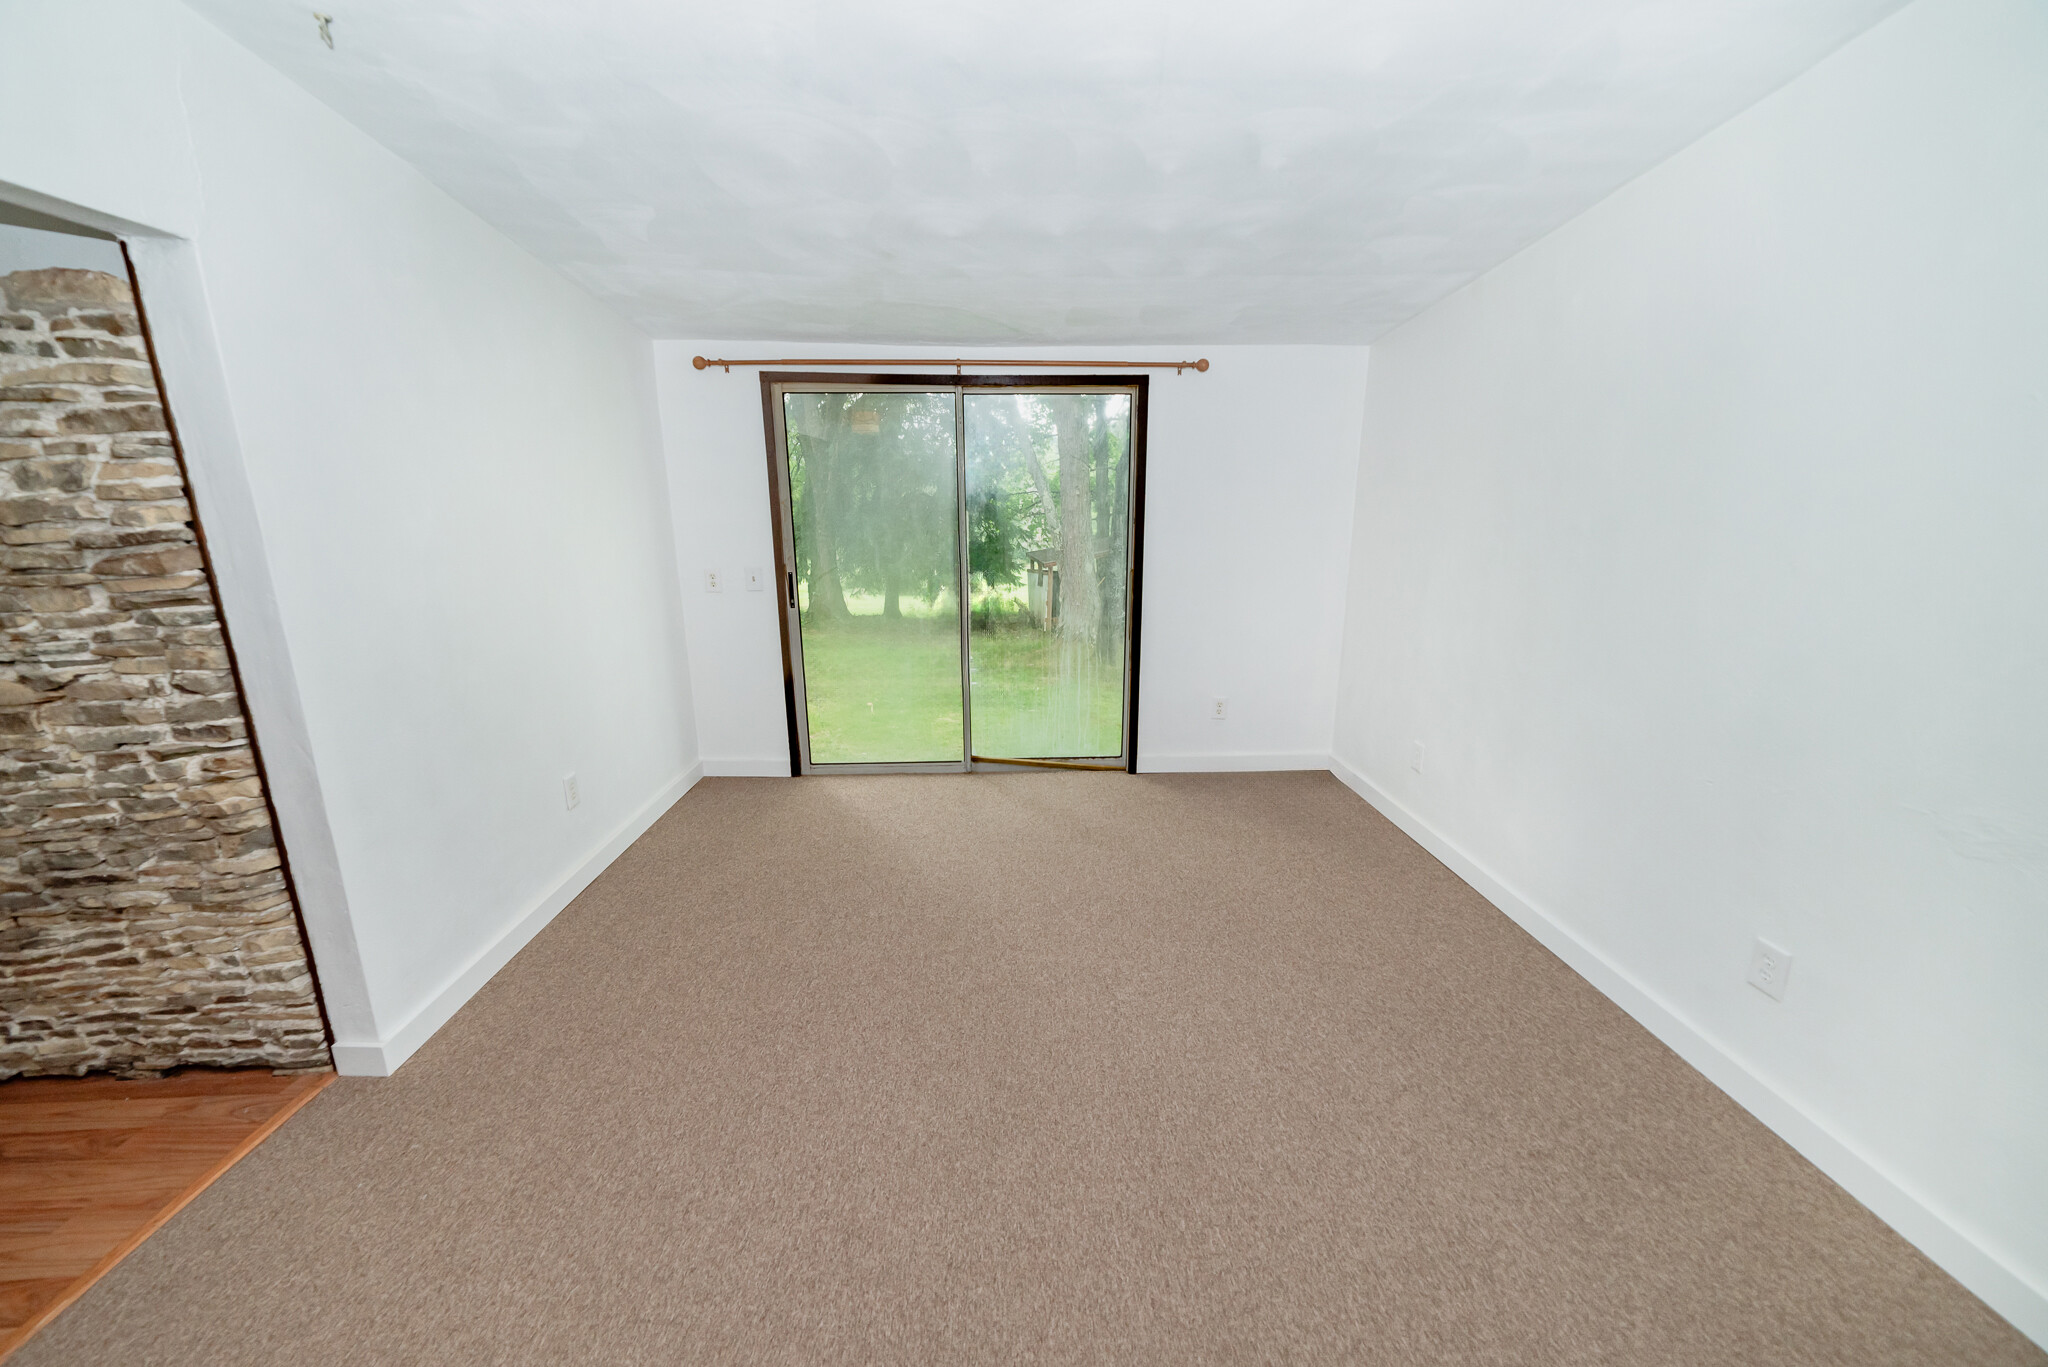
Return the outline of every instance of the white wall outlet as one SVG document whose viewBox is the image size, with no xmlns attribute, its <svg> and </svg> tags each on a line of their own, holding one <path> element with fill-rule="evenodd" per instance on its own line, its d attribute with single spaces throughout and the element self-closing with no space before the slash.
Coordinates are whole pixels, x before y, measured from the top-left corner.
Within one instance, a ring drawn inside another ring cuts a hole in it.
<svg viewBox="0 0 2048 1367">
<path fill-rule="evenodd" d="M 722 591 L 724 576 L 721 570 L 712 569 L 705 572 L 705 586 L 707 592 L 716 593 Z"/>
<path fill-rule="evenodd" d="M 1425 753 L 1424 744 L 1419 741 L 1414 741 L 1412 746 L 1410 766 L 1411 770 L 1418 775 L 1424 773 L 1424 763 Z"/>
<path fill-rule="evenodd" d="M 1212 720 L 1221 721 L 1227 719 L 1228 699 L 1219 697 L 1212 699 L 1209 715 Z"/>
<path fill-rule="evenodd" d="M 761 567 L 749 567 L 744 570 L 744 587 L 746 591 L 760 592 L 764 590 L 765 582 L 765 570 Z"/>
<path fill-rule="evenodd" d="M 580 802 L 580 796 L 578 778 L 576 774 L 572 772 L 564 776 L 562 781 L 565 809 L 570 810 L 577 808 Z"/>
<path fill-rule="evenodd" d="M 1783 999 L 1792 963 L 1792 955 L 1770 942 L 1758 938 L 1753 943 L 1747 978 L 1748 983 L 1776 1001 Z"/>
</svg>

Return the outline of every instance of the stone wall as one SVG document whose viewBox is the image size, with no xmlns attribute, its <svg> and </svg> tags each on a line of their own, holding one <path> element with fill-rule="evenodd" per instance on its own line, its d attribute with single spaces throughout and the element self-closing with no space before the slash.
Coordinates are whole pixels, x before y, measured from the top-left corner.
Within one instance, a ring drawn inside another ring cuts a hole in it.
<svg viewBox="0 0 2048 1367">
<path fill-rule="evenodd" d="M 329 1061 L 312 982 L 178 464 L 125 279 L 88 270 L 39 270 L 0 276 L 0 1077 L 107 1070 L 131 1076 L 184 1065 L 322 1067 Z"/>
</svg>

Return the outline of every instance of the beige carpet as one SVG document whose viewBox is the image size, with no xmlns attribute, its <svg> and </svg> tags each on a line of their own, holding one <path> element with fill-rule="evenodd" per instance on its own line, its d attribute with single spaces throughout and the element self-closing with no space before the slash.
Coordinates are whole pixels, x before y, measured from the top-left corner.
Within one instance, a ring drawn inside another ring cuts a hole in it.
<svg viewBox="0 0 2048 1367">
<path fill-rule="evenodd" d="M 694 790 L 391 1080 L 337 1083 L 23 1350 L 18 1367 L 82 1364 L 1202 1363 L 2041 1364 L 2044 1356 L 1327 775 L 1028 776 L 707 781 Z"/>
</svg>

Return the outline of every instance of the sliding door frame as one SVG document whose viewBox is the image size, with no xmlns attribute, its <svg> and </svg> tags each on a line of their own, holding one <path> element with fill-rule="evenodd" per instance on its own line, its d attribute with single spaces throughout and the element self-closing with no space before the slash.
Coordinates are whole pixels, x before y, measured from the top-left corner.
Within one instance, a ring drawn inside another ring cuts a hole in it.
<svg viewBox="0 0 2048 1367">
<path fill-rule="evenodd" d="M 1101 768 L 1083 763 L 976 761 L 972 756 L 969 620 L 971 595 L 965 504 L 965 397 L 972 391 L 1129 393 L 1132 405 L 1129 546 L 1126 570 L 1125 771 L 1137 773 L 1141 620 L 1149 376 L 1082 375 L 851 374 L 836 372 L 763 371 L 760 375 L 783 672 L 783 689 L 792 776 L 814 773 L 921 773 L 1045 767 Z M 784 412 L 778 396 L 785 390 L 954 392 L 956 435 L 956 554 L 961 631 L 963 749 L 959 762 L 812 765 L 806 753 L 799 617 Z"/>
</svg>

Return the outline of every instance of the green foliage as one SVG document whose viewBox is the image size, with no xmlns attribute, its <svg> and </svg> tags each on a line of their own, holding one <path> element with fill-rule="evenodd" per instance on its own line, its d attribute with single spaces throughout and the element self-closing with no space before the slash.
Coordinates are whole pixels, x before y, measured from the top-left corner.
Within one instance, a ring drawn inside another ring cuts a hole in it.
<svg viewBox="0 0 2048 1367">
<path fill-rule="evenodd" d="M 785 393 L 796 567 L 816 616 L 834 619 L 847 615 L 845 594 L 865 591 L 882 597 L 885 615 L 895 617 L 906 598 L 932 599 L 958 589 L 953 396 L 947 393 L 881 392 Z M 1021 585 L 1028 553 L 1040 547 L 1060 550 L 1061 424 L 1080 424 L 1086 453 L 1077 475 L 1088 481 L 1081 545 L 1089 554 L 1077 569 L 1063 564 L 1062 573 L 1090 573 L 1105 626 L 1121 616 L 1128 474 L 1129 409 L 1121 397 L 968 392 L 965 402 L 968 570 L 973 580 L 990 589 Z"/>
<path fill-rule="evenodd" d="M 798 567 L 821 611 L 830 616 L 845 589 L 867 590 L 884 596 L 886 615 L 897 616 L 903 596 L 933 597 L 957 581 L 952 403 L 950 394 L 856 393 L 786 393 L 784 414 L 789 435 L 792 497 Z"/>
<path fill-rule="evenodd" d="M 1017 524 L 1020 519 L 1015 497 L 991 490 L 969 508 L 969 570 L 987 585 L 1012 585 L 1022 581 L 1022 548 L 1018 543 Z"/>
</svg>

